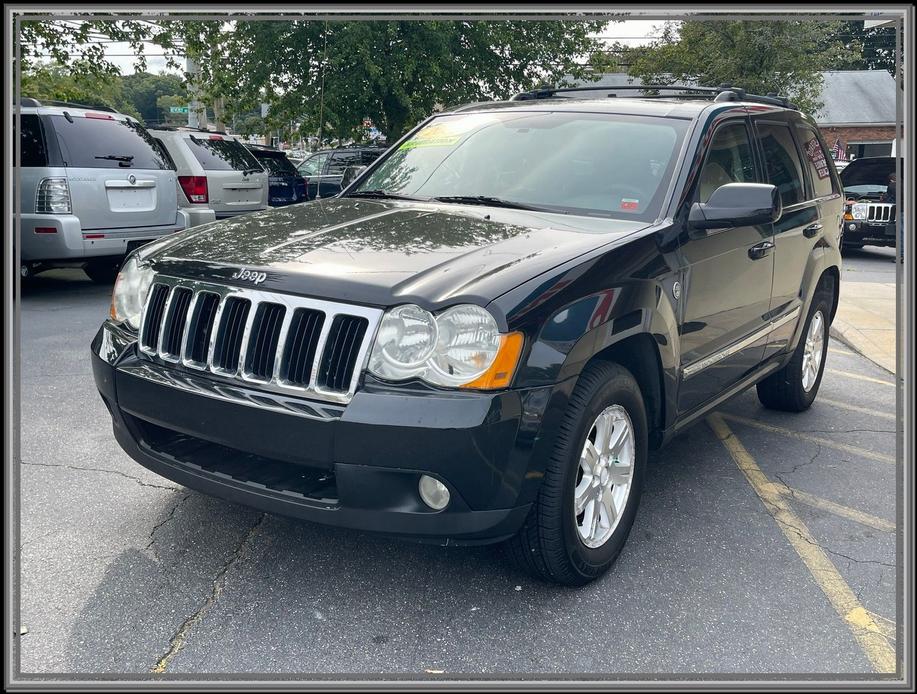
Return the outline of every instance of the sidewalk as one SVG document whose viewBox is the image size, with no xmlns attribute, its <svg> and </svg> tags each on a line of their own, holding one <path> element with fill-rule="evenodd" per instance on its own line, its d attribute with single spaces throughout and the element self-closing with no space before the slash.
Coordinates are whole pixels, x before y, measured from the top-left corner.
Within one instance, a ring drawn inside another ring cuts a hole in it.
<svg viewBox="0 0 917 694">
<path fill-rule="evenodd" d="M 883 368 L 894 374 L 896 370 L 896 288 L 894 283 L 864 282 L 842 281 L 838 309 L 830 334 L 845 343 Z"/>
</svg>

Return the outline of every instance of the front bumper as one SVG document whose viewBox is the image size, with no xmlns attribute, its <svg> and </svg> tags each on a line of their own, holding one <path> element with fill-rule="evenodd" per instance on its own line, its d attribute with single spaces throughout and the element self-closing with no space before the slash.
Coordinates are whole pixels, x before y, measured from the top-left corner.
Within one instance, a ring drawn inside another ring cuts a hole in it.
<svg viewBox="0 0 917 694">
<path fill-rule="evenodd" d="M 22 262 L 55 261 L 72 261 L 109 256 L 114 257 L 126 255 L 130 242 L 153 240 L 186 228 L 187 220 L 183 214 L 176 214 L 175 225 L 119 229 L 83 230 L 79 218 L 73 215 L 37 214 L 21 214 L 20 252 Z"/>
<path fill-rule="evenodd" d="M 431 542 L 473 544 L 501 541 L 521 528 L 541 479 L 538 429 L 556 387 L 487 394 L 394 389 L 364 384 L 347 406 L 286 398 L 236 387 L 190 386 L 181 371 L 152 364 L 137 356 L 134 344 L 118 327 L 106 322 L 92 343 L 92 361 L 96 384 L 112 415 L 115 436 L 125 451 L 142 465 L 185 486 L 238 503 L 315 522 Z M 451 490 L 451 503 L 441 512 L 424 506 L 417 490 L 421 473 L 435 476 Z"/>
<path fill-rule="evenodd" d="M 842 243 L 848 245 L 860 245 L 895 246 L 896 240 L 897 226 L 896 222 L 888 223 L 877 223 L 860 220 L 844 220 Z"/>
</svg>

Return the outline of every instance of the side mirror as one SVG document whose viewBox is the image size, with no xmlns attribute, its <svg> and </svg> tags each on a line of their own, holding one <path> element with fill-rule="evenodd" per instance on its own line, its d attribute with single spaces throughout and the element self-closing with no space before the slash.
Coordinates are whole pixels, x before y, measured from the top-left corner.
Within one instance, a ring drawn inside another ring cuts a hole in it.
<svg viewBox="0 0 917 694">
<path fill-rule="evenodd" d="M 694 203 L 691 207 L 688 220 L 691 227 L 698 229 L 720 229 L 741 226 L 749 226 L 776 223 L 782 215 L 782 202 L 777 188 L 770 184 L 748 183 L 728 183 L 717 188 L 706 203 Z"/>
<path fill-rule="evenodd" d="M 344 189 L 354 180 L 355 180 L 366 167 L 367 166 L 349 166 L 344 170 L 341 182 L 341 188 Z"/>
</svg>

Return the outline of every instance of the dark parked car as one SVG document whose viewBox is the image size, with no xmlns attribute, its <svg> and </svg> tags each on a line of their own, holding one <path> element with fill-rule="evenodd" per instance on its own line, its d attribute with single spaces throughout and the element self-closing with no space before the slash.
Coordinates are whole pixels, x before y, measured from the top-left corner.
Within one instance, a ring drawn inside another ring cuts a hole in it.
<svg viewBox="0 0 917 694">
<path fill-rule="evenodd" d="M 634 522 L 650 451 L 752 385 L 765 407 L 796 412 L 809 408 L 819 389 L 839 289 L 841 188 L 815 124 L 780 97 L 755 97 L 736 90 L 712 90 L 709 98 L 575 99 L 565 90 L 545 90 L 506 102 L 440 113 L 413 129 L 335 198 L 212 224 L 138 250 L 125 264 L 115 289 L 111 314 L 91 345 L 95 381 L 112 414 L 116 439 L 142 465 L 191 488 L 269 511 L 334 525 L 439 543 L 482 543 L 508 540 L 515 555 L 537 575 L 564 584 L 585 584 L 614 563 Z"/>
<path fill-rule="evenodd" d="M 305 179 L 297 172 L 296 168 L 283 152 L 269 147 L 253 145 L 246 145 L 249 150 L 268 173 L 269 177 L 269 187 L 268 204 L 273 207 L 279 207 L 302 202 L 308 199 Z"/>
<path fill-rule="evenodd" d="M 365 146 L 355 146 L 319 151 L 311 155 L 297 166 L 298 172 L 307 179 L 308 199 L 325 198 L 335 196 L 342 191 L 342 180 L 349 167 L 366 167 L 373 162 L 385 151 L 384 147 L 369 145 Z"/>
<path fill-rule="evenodd" d="M 854 160 L 839 173 L 846 201 L 844 216 L 843 248 L 861 248 L 866 245 L 895 247 L 896 243 L 897 221 L 897 190 L 902 189 L 896 179 L 896 163 L 903 173 L 903 161 L 895 157 L 870 157 Z"/>
</svg>

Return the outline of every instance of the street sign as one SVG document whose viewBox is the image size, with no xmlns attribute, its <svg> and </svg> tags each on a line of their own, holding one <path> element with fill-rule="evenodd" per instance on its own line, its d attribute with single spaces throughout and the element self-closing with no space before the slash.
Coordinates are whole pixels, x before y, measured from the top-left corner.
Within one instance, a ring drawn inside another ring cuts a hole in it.
<svg viewBox="0 0 917 694">
<path fill-rule="evenodd" d="M 170 106 L 170 113 L 188 113 L 190 108 L 186 106 Z"/>
</svg>

